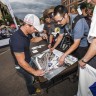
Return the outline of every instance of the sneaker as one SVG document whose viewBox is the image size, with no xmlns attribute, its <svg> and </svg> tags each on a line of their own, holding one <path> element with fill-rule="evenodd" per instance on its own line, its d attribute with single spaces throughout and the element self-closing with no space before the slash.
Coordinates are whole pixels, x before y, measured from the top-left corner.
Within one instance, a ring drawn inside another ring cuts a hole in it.
<svg viewBox="0 0 96 96">
<path fill-rule="evenodd" d="M 43 89 L 37 88 L 35 93 L 31 95 L 28 96 L 39 96 L 43 95 L 44 92 Z"/>
<path fill-rule="evenodd" d="M 44 93 L 44 90 L 39 88 L 37 88 L 35 93 L 41 95 Z"/>
<path fill-rule="evenodd" d="M 42 96 L 44 94 L 44 90 L 39 88 L 37 88 L 34 94 L 28 96 Z"/>
</svg>

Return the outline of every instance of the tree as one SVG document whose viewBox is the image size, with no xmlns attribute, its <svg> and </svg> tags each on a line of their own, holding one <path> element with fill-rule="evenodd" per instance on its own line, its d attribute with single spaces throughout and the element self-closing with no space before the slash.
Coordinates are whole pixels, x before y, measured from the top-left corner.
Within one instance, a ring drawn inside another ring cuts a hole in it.
<svg viewBox="0 0 96 96">
<path fill-rule="evenodd" d="M 4 21 L 2 20 L 0 20 L 0 25 L 3 25 L 4 23 Z"/>
<path fill-rule="evenodd" d="M 4 19 L 5 19 L 5 23 L 9 22 L 9 24 L 10 24 L 14 23 L 12 18 L 10 14 L 9 14 L 7 15 L 6 15 Z"/>
<path fill-rule="evenodd" d="M 10 14 L 6 15 L 4 18 L 5 23 L 6 25 L 8 21 L 9 23 L 9 25 L 14 23 L 13 19 Z M 17 17 L 15 17 L 17 24 L 19 24 L 19 21 Z"/>
</svg>

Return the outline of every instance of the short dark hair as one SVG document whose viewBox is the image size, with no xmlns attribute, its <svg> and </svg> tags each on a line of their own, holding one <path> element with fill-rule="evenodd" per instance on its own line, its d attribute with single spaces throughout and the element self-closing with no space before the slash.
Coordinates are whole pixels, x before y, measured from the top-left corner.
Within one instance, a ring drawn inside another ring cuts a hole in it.
<svg viewBox="0 0 96 96">
<path fill-rule="evenodd" d="M 49 15 L 45 15 L 44 18 L 44 19 L 49 18 L 50 18 Z"/>
<path fill-rule="evenodd" d="M 81 2 L 80 7 L 81 10 L 87 8 L 87 7 L 86 3 L 82 3 Z"/>
<path fill-rule="evenodd" d="M 59 13 L 61 15 L 66 14 L 64 13 L 68 13 L 68 11 L 66 7 L 62 5 L 59 5 L 55 7 L 54 12 L 54 16 L 55 16 Z"/>
</svg>

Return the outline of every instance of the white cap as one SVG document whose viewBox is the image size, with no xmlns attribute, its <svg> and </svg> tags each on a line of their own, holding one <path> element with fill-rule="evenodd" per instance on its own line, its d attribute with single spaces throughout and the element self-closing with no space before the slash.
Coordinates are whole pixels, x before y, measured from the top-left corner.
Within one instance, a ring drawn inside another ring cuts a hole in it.
<svg viewBox="0 0 96 96">
<path fill-rule="evenodd" d="M 33 25 L 39 32 L 42 32 L 43 31 L 43 27 L 45 26 L 40 25 L 40 21 L 38 17 L 34 14 L 27 14 L 24 19 L 24 22 L 27 24 Z"/>
</svg>

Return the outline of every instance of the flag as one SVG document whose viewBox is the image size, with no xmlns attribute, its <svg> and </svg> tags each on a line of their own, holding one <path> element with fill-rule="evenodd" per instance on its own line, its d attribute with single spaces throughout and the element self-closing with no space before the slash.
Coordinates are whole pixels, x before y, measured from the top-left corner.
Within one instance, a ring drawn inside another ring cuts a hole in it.
<svg viewBox="0 0 96 96">
<path fill-rule="evenodd" d="M 96 96 L 96 81 L 94 84 L 89 87 L 89 88 L 91 91 L 93 95 L 94 96 Z"/>
<path fill-rule="evenodd" d="M 18 26 L 16 22 L 15 17 L 13 13 L 13 11 L 10 4 L 9 0 L 5 0 L 7 6 L 11 15 L 15 25 L 16 25 L 17 30 L 18 28 Z"/>
<path fill-rule="evenodd" d="M 86 65 L 86 66 L 83 70 L 80 66 L 79 71 L 79 78 L 78 89 L 77 96 L 96 96 L 95 93 L 96 95 L 96 89 L 95 91 L 96 87 L 96 83 L 95 85 L 96 79 L 96 69 L 87 64 Z"/>
</svg>

